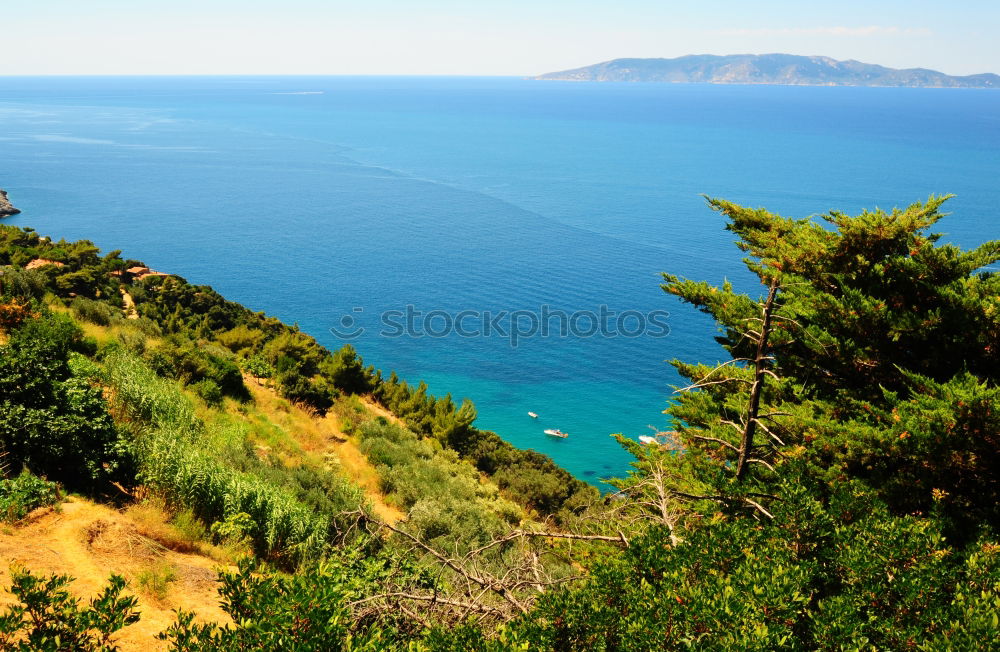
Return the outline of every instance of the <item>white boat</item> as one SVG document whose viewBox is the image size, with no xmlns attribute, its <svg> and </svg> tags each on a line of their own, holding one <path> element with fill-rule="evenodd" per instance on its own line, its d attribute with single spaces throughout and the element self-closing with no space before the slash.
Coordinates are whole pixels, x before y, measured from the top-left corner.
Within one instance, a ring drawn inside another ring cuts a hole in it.
<svg viewBox="0 0 1000 652">
<path fill-rule="evenodd" d="M 652 436 L 642 435 L 638 437 L 639 442 L 644 444 L 651 445 L 658 445 L 659 443 L 657 439 Z"/>
<path fill-rule="evenodd" d="M 538 418 L 538 414 L 533 412 L 530 412 L 529 410 L 528 415 L 529 417 L 534 418 Z"/>
<path fill-rule="evenodd" d="M 551 436 L 563 438 L 567 438 L 569 436 L 568 433 L 563 432 L 558 429 L 545 429 L 544 433 Z"/>
</svg>

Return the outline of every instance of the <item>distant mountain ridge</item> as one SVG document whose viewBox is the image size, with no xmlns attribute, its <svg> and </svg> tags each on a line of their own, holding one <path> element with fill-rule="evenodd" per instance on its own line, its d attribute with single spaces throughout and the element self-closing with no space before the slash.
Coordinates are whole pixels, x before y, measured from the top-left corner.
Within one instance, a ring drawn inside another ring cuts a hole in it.
<svg viewBox="0 0 1000 652">
<path fill-rule="evenodd" d="M 767 54 L 761 55 L 741 54 L 737 55 L 689 55 L 671 59 L 661 58 L 623 58 L 574 69 L 543 74 L 532 78 L 540 80 L 644 82 L 855 86 L 926 87 L 951 88 L 1000 88 L 1000 75 L 989 73 L 955 76 L 924 68 L 896 69 L 852 60 L 840 61 L 828 57 L 781 54 Z"/>
</svg>

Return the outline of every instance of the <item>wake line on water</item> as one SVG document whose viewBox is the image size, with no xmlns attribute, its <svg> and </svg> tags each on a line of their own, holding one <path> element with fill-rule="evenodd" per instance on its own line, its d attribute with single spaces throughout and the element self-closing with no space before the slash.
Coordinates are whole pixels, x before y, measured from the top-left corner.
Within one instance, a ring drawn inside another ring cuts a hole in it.
<svg viewBox="0 0 1000 652">
<path fill-rule="evenodd" d="M 488 199 L 532 217 L 568 230 L 628 245 L 635 248 L 648 250 L 652 254 L 668 253 L 672 256 L 685 256 L 694 259 L 705 259 L 709 256 L 701 256 L 686 252 L 678 252 L 665 246 L 641 242 L 569 223 L 520 205 L 508 199 L 491 194 L 483 189 L 467 187 L 452 182 L 419 175 L 412 171 L 395 168 L 380 164 L 361 161 L 347 152 L 357 152 L 357 148 L 343 143 L 319 138 L 311 138 L 234 126 L 231 131 L 284 140 L 313 143 L 335 148 L 334 154 L 351 165 L 363 170 L 380 172 L 386 176 L 369 175 L 370 178 L 392 180 L 401 179 L 423 183 Z"/>
</svg>

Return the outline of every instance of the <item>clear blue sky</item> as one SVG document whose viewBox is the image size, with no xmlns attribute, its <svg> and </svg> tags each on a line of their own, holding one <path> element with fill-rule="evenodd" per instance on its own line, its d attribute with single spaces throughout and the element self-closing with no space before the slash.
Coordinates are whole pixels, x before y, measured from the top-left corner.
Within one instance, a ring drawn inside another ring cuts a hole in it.
<svg viewBox="0 0 1000 652">
<path fill-rule="evenodd" d="M 837 2 L 775 1 L 565 0 L 0 0 L 0 74 L 419 74 L 528 75 L 590 64 L 618 57 L 670 57 L 694 53 L 714 54 L 783 52 L 849 58 L 896 67 L 929 67 L 953 74 L 1000 71 L 1000 2 L 983 0 L 945 2 L 922 0 L 841 0 Z"/>
</svg>

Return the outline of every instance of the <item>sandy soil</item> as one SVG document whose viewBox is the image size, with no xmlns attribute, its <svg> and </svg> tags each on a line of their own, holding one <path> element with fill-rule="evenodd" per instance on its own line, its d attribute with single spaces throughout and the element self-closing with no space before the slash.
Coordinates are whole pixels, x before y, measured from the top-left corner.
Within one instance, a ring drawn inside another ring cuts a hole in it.
<svg viewBox="0 0 1000 652">
<path fill-rule="evenodd" d="M 224 623 L 229 619 L 219 607 L 216 590 L 217 562 L 201 555 L 177 552 L 142 534 L 136 523 L 118 511 L 72 496 L 57 509 L 47 508 L 37 510 L 19 525 L 0 527 L 0 605 L 8 604 L 14 600 L 7 590 L 10 584 L 9 566 L 22 566 L 34 572 L 67 574 L 75 578 L 70 590 L 86 602 L 100 592 L 111 573 L 122 574 L 129 582 L 129 591 L 139 597 L 140 621 L 118 633 L 117 641 L 122 650 L 131 651 L 165 649 L 165 645 L 154 637 L 175 620 L 174 609 L 181 608 L 195 612 L 199 619 Z M 169 583 L 164 599 L 160 600 L 140 589 L 137 576 L 155 564 L 168 564 L 174 568 L 176 579 Z"/>
</svg>

